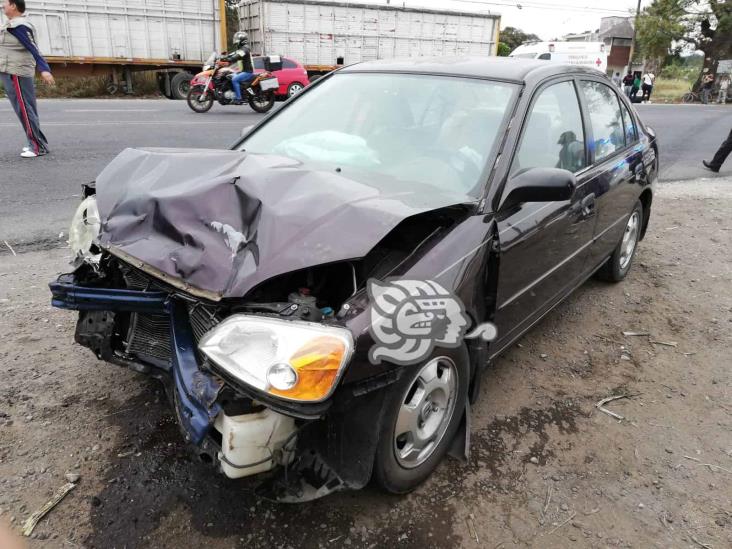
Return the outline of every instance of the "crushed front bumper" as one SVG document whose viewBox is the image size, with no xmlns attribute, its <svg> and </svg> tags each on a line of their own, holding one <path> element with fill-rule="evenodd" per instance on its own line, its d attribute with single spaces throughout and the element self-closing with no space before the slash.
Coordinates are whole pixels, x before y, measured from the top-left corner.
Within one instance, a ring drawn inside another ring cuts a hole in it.
<svg viewBox="0 0 732 549">
<path fill-rule="evenodd" d="M 381 388 L 391 383 L 393 378 L 371 380 L 341 389 L 326 403 L 305 406 L 279 402 L 248 390 L 208 369 L 197 350 L 197 340 L 223 318 L 214 316 L 215 309 L 197 299 L 168 290 L 122 267 L 125 273 L 122 281 L 109 272 L 100 277 L 78 270 L 73 274 L 63 275 L 50 284 L 53 307 L 79 312 L 75 341 L 91 349 L 99 359 L 153 376 L 163 382 L 186 440 L 196 446 L 198 451 L 219 463 L 222 472 L 232 478 L 269 471 L 258 488 L 259 496 L 278 501 L 299 502 L 315 499 L 336 491 L 362 488 L 370 479 L 383 410 L 384 392 Z M 271 432 L 259 439 L 267 441 L 258 445 L 252 427 L 237 431 L 240 426 L 254 421 Z M 250 459 L 257 455 L 246 448 L 265 448 L 271 459 Z M 242 399 L 251 404 L 242 412 Z M 232 396 L 240 400 L 233 406 L 230 400 Z M 129 337 L 138 332 L 145 336 Z"/>
<path fill-rule="evenodd" d="M 163 361 L 156 361 L 151 367 L 160 370 L 159 374 L 168 374 L 172 381 L 174 392 L 173 400 L 177 417 L 188 441 L 200 445 L 211 428 L 217 415 L 222 411 L 216 401 L 224 383 L 200 369 L 195 352 L 195 343 L 185 304 L 164 292 L 86 287 L 76 284 L 73 275 L 67 274 L 60 277 L 49 285 L 52 295 L 52 305 L 58 308 L 83 312 L 102 312 L 107 314 L 95 317 L 89 315 L 79 318 L 91 324 L 110 325 L 110 317 L 118 312 L 169 315 L 170 325 L 171 359 L 169 364 Z M 100 359 L 130 365 L 131 359 L 115 352 L 110 346 L 101 341 L 95 346 L 89 345 L 90 340 L 78 341 L 84 335 L 77 329 L 77 342 L 91 346 Z M 104 339 L 104 328 L 101 328 L 99 340 Z"/>
</svg>

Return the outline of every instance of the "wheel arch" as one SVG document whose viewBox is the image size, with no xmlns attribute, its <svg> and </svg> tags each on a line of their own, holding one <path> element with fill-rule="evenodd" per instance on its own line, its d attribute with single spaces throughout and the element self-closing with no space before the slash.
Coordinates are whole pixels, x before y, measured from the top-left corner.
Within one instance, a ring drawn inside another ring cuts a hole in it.
<svg viewBox="0 0 732 549">
<path fill-rule="evenodd" d="M 639 199 L 643 207 L 643 216 L 641 233 L 640 237 L 641 241 L 645 236 L 649 223 L 653 197 L 652 191 L 649 189 L 645 189 L 640 195 Z"/>
</svg>

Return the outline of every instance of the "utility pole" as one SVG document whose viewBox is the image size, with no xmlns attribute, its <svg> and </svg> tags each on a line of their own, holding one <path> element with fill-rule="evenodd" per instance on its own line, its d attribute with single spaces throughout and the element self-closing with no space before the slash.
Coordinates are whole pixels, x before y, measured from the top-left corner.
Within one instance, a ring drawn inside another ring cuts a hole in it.
<svg viewBox="0 0 732 549">
<path fill-rule="evenodd" d="M 635 53 L 636 45 L 637 28 L 639 15 L 641 7 L 641 0 L 638 0 L 637 5 L 634 21 L 633 30 L 633 35 L 631 45 L 629 58 L 628 63 L 628 67 L 629 71 L 632 71 L 633 58 Z"/>
<path fill-rule="evenodd" d="M 220 22 L 220 29 L 221 37 L 220 35 L 221 51 L 228 51 L 227 21 L 227 11 L 226 0 L 219 0 Z"/>
</svg>

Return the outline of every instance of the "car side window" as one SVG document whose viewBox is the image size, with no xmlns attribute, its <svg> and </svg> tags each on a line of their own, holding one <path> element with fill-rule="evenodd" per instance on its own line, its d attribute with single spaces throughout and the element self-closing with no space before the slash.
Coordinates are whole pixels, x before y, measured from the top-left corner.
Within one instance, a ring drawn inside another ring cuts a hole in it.
<svg viewBox="0 0 732 549">
<path fill-rule="evenodd" d="M 634 142 L 638 140 L 638 136 L 637 129 L 635 123 L 631 114 L 625 105 L 626 104 L 620 103 L 623 116 L 625 132 L 625 141 L 627 145 L 629 145 Z"/>
<path fill-rule="evenodd" d="M 255 69 L 258 70 L 262 70 L 266 67 L 265 66 L 264 58 L 261 57 L 257 57 L 253 59 L 253 64 Z"/>
<path fill-rule="evenodd" d="M 524 169 L 537 167 L 560 168 L 573 172 L 577 172 L 586 166 L 585 143 L 581 113 L 575 88 L 573 82 L 566 81 L 549 86 L 541 91 L 535 100 L 524 128 L 522 138 L 510 172 L 512 174 Z"/>
<path fill-rule="evenodd" d="M 283 68 L 286 69 L 292 69 L 297 68 L 297 64 L 293 61 L 289 59 L 285 58 L 283 58 L 282 63 Z"/>
<path fill-rule="evenodd" d="M 599 162 L 625 147 L 625 134 L 619 100 L 615 93 L 608 85 L 594 81 L 582 81 L 580 85 L 585 97 L 590 121 L 592 127 L 593 141 L 590 146 L 594 148 L 594 162 Z"/>
</svg>

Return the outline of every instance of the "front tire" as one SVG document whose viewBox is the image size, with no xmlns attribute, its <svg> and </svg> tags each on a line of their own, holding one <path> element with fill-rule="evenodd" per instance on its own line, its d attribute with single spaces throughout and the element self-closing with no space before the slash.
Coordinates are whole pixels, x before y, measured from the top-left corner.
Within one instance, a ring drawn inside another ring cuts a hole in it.
<svg viewBox="0 0 732 549">
<path fill-rule="evenodd" d="M 253 96 L 249 98 L 249 105 L 255 112 L 260 113 L 266 113 L 271 110 L 275 103 L 275 97 L 274 93 L 265 93 L 267 94 Z"/>
<path fill-rule="evenodd" d="M 685 103 L 693 103 L 695 99 L 695 98 L 694 94 L 690 92 L 686 92 L 682 97 L 682 102 Z"/>
<path fill-rule="evenodd" d="M 187 96 L 187 104 L 195 113 L 206 113 L 211 109 L 214 103 L 214 96 L 213 91 L 209 90 L 205 100 L 200 100 L 205 90 L 203 85 L 191 86 Z"/>
<path fill-rule="evenodd" d="M 459 427 L 466 405 L 470 369 L 467 349 L 462 346 L 455 349 L 436 348 L 429 359 L 418 365 L 408 367 L 401 379 L 393 385 L 386 398 L 384 415 L 374 465 L 374 481 L 385 491 L 395 494 L 404 494 L 413 490 L 429 477 L 445 456 Z"/>
<path fill-rule="evenodd" d="M 642 230 L 643 218 L 643 207 L 640 201 L 637 201 L 629 217 L 621 239 L 613 253 L 604 265 L 598 270 L 597 275 L 599 279 L 611 282 L 619 282 L 623 280 L 630 270 L 635 255 Z"/>
</svg>

